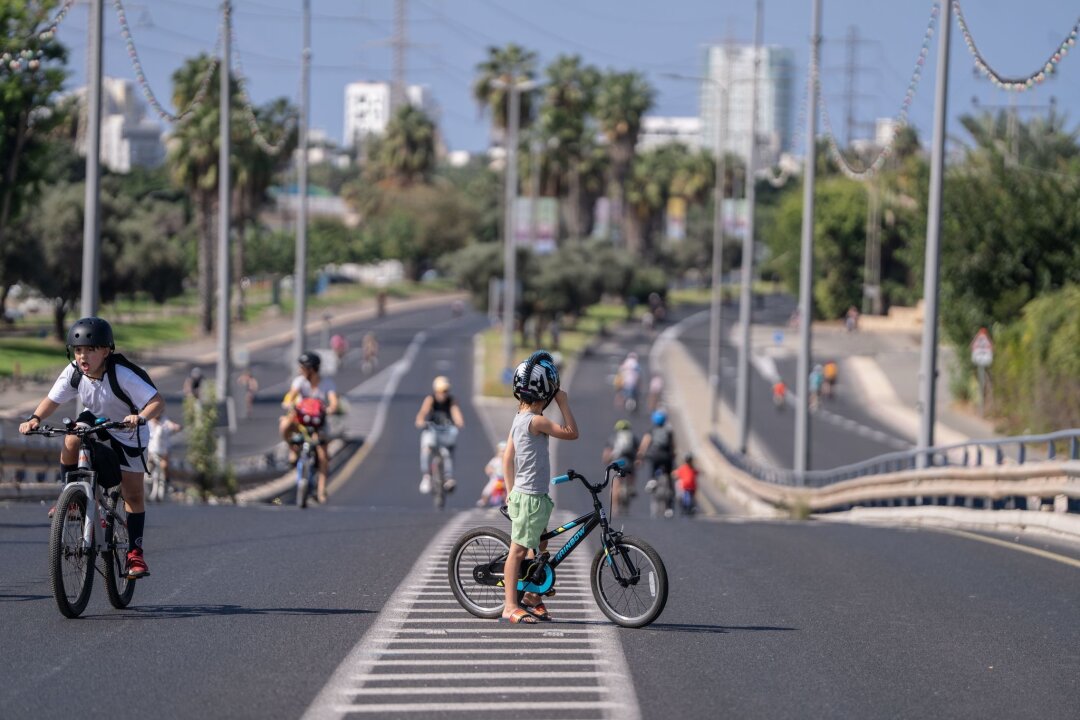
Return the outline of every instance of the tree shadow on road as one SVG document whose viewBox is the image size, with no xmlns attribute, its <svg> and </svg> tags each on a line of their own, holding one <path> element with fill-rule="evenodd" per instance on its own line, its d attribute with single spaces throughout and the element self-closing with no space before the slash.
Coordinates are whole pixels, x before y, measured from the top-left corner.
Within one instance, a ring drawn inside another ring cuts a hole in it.
<svg viewBox="0 0 1080 720">
<path fill-rule="evenodd" d="M 28 594 L 0 594 L 0 603 L 9 602 L 19 602 L 39 600 L 45 600 L 51 598 L 51 595 Z"/>
<path fill-rule="evenodd" d="M 86 618 L 111 620 L 120 619 L 172 619 L 195 618 L 214 616 L 235 616 L 254 615 L 277 616 L 328 616 L 373 614 L 378 611 L 370 610 L 338 608 L 300 608 L 294 607 L 272 608 L 258 608 L 227 604 L 215 605 L 147 605 L 129 608 L 121 613 L 110 613 Z"/>
</svg>

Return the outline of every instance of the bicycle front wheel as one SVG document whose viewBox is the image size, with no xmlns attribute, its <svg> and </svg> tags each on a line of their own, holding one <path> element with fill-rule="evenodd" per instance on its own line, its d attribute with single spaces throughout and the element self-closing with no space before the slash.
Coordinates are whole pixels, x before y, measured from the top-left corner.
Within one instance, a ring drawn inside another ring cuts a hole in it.
<svg viewBox="0 0 1080 720">
<path fill-rule="evenodd" d="M 451 590 L 462 607 L 475 616 L 487 619 L 493 619 L 501 615 L 505 597 L 504 588 L 498 584 L 502 580 L 503 564 L 510 548 L 510 537 L 505 531 L 492 527 L 480 527 L 465 533 L 453 547 L 448 562 L 448 573 Z"/>
<path fill-rule="evenodd" d="M 665 567 L 658 553 L 644 541 L 630 536 L 623 536 L 616 542 L 613 553 L 609 554 L 602 547 L 593 560 L 590 576 L 593 595 L 602 612 L 615 623 L 623 627 L 638 628 L 650 624 L 660 615 L 666 604 L 668 592 L 668 581 Z"/>
<path fill-rule="evenodd" d="M 102 556 L 103 573 L 106 583 L 106 590 L 110 604 L 117 609 L 123 609 L 132 601 L 136 580 L 127 578 L 127 554 L 130 548 L 129 537 L 125 518 L 115 517 L 107 521 L 106 532 L 107 549 Z M 123 499 L 116 498 L 117 514 L 123 506 Z"/>
<path fill-rule="evenodd" d="M 84 547 L 83 535 L 88 503 L 88 498 L 80 485 L 68 485 L 62 492 L 58 500 L 52 523 L 49 547 L 49 562 L 51 583 L 55 600 L 60 611 L 65 617 L 76 618 L 83 612 L 89 600 L 93 582 L 94 549 Z"/>
<path fill-rule="evenodd" d="M 296 505 L 300 508 L 306 508 L 308 496 L 308 483 L 306 469 L 306 460 L 302 457 L 298 462 L 297 466 L 296 487 Z"/>
<path fill-rule="evenodd" d="M 445 505 L 445 494 L 443 464 L 439 461 L 433 461 L 431 469 L 432 493 L 435 508 L 441 510 Z"/>
</svg>

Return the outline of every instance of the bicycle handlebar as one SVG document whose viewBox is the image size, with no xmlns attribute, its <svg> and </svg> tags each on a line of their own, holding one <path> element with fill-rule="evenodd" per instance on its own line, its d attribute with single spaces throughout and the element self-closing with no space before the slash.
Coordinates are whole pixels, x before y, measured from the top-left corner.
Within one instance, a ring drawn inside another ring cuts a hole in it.
<svg viewBox="0 0 1080 720">
<path fill-rule="evenodd" d="M 68 418 L 63 418 L 64 427 L 58 427 L 40 424 L 38 428 L 27 431 L 26 435 L 39 435 L 47 437 L 54 437 L 60 435 L 71 435 L 83 437 L 102 431 L 130 427 L 124 421 L 114 421 L 106 420 L 91 426 L 74 421 Z"/>
<path fill-rule="evenodd" d="M 595 485 L 591 483 L 582 475 L 570 468 L 566 474 L 557 476 L 551 479 L 551 484 L 556 485 L 574 480 L 580 480 L 591 493 L 600 493 L 609 483 L 612 477 L 613 471 L 620 476 L 624 477 L 629 474 L 630 470 L 629 465 L 625 459 L 621 458 L 608 465 L 605 469 L 605 479 L 603 483 Z"/>
</svg>

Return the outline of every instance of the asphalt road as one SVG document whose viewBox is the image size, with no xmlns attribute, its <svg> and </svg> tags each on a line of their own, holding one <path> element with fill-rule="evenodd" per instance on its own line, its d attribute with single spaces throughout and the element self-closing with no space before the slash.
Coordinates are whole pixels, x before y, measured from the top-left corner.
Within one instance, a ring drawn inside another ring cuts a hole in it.
<svg viewBox="0 0 1080 720">
<path fill-rule="evenodd" d="M 417 578 L 426 556 L 437 569 L 442 545 L 428 545 L 476 499 L 491 447 L 471 407 L 458 453 L 460 490 L 441 514 L 419 493 L 415 410 L 434 372 L 447 373 L 467 407 L 472 374 L 471 333 L 483 324 L 477 315 L 401 328 L 401 345 L 423 328 L 428 336 L 413 368 L 403 377 L 380 439 L 328 506 L 302 511 L 287 507 L 154 506 L 148 516 L 147 557 L 154 575 L 139 582 L 132 607 L 118 612 L 108 606 L 99 577 L 84 619 L 64 620 L 56 610 L 46 575 L 47 525 L 42 506 L 12 504 L 0 511 L 0 642 L 5 651 L 0 696 L 3 717 L 295 718 L 304 715 L 341 663 L 376 640 L 366 633 L 400 608 L 387 602 L 406 583 L 428 582 L 428 606 L 409 616 L 429 633 L 461 632 L 470 642 L 446 657 L 496 703 L 515 700 L 485 674 L 528 662 L 532 650 L 550 634 L 581 632 L 593 625 L 558 621 L 539 632 L 473 619 L 455 605 L 438 572 Z M 638 631 L 598 627 L 615 641 L 591 656 L 624 657 L 631 684 L 619 698 L 645 718 L 998 717 L 1075 718 L 1080 694 L 1080 550 L 1031 540 L 1011 547 L 944 532 L 895 530 L 818 522 L 756 522 L 738 518 L 651 520 L 640 497 L 629 515 L 615 524 L 655 545 L 667 565 L 672 590 L 666 611 L 654 625 Z M 603 345 L 580 364 L 568 390 L 583 433 L 579 441 L 558 443 L 555 463 L 598 477 L 601 447 L 616 418 L 608 377 L 628 346 Z M 633 716 L 566 703 L 545 713 L 544 683 L 535 683 L 533 712 L 455 711 L 458 693 L 437 693 L 438 710 L 379 711 L 378 717 L 504 717 L 508 714 L 568 718 Z M 559 511 L 585 511 L 587 497 L 580 488 L 559 487 Z M 506 665 L 483 666 L 474 657 L 495 647 L 505 654 Z M 549 600 L 553 615 L 572 616 L 573 594 Z M 559 578 L 568 587 L 588 587 L 569 572 Z M 350 700 L 360 707 L 379 698 L 359 693 Z M 371 672 L 387 672 L 374 657 Z"/>
</svg>

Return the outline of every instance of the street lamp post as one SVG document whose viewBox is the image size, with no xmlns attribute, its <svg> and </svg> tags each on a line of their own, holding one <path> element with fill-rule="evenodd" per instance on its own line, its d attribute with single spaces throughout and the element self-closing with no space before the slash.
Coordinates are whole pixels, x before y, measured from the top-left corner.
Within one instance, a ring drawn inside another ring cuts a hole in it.
<svg viewBox="0 0 1080 720">
<path fill-rule="evenodd" d="M 532 80 L 512 78 L 508 80 L 496 79 L 491 82 L 494 87 L 507 90 L 509 94 L 509 106 L 506 141 L 505 207 L 504 212 L 504 268 L 503 347 L 504 373 L 509 373 L 513 365 L 513 339 L 516 298 L 516 252 L 514 212 L 517 181 L 517 140 L 520 121 L 520 93 L 535 88 L 538 84 Z"/>
</svg>

